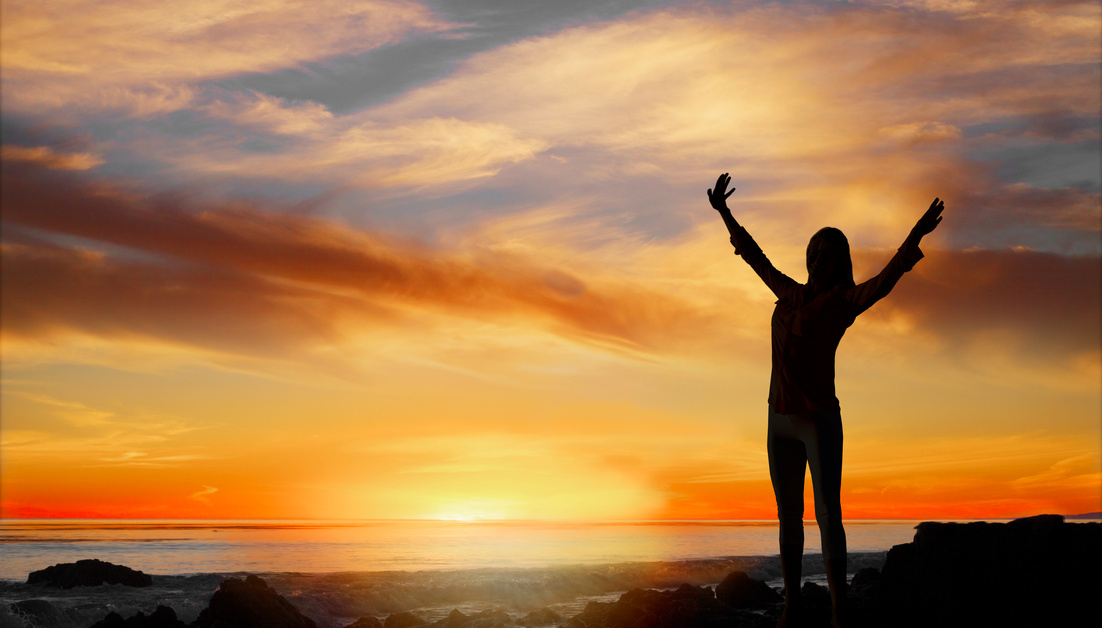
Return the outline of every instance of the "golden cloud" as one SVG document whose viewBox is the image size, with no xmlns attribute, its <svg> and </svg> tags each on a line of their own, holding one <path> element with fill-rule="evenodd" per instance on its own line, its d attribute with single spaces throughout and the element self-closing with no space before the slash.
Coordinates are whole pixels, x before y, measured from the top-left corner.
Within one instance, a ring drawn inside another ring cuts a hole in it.
<svg viewBox="0 0 1102 628">
<path fill-rule="evenodd" d="M 0 149 L 0 158 L 9 161 L 22 161 L 37 164 L 50 169 L 63 170 L 87 170 L 105 162 L 102 158 L 91 153 L 64 153 L 58 152 L 47 146 L 28 147 L 13 145 L 3 145 Z"/>
<path fill-rule="evenodd" d="M 804 6 L 755 8 L 740 10 L 677 9 L 638 14 L 620 21 L 576 27 L 475 55 L 447 78 L 412 91 L 381 108 L 379 113 L 403 116 L 451 115 L 464 120 L 492 119 L 557 146 L 598 145 L 625 150 L 655 149 L 686 154 L 752 154 L 755 159 L 832 156 L 875 141 L 880 128 L 914 128 L 925 136 L 954 137 L 952 129 L 984 117 L 1038 113 L 1055 106 L 1090 115 L 1098 110 L 1096 79 L 1068 82 L 1039 70 L 1048 66 L 1076 64 L 1091 68 L 1100 54 L 1095 6 L 1084 2 L 1042 8 L 1016 7 L 1000 13 L 978 12 L 965 16 L 867 7 L 833 10 Z M 970 89 L 955 78 L 989 82 Z"/>
</svg>

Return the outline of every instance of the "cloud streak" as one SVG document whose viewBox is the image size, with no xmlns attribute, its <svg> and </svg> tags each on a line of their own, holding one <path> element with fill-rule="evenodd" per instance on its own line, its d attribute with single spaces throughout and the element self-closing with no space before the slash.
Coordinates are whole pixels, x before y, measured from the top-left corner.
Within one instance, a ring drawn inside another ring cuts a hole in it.
<svg viewBox="0 0 1102 628">
<path fill-rule="evenodd" d="M 31 337 L 67 329 L 110 336 L 143 335 L 240 351 L 272 344 L 337 343 L 340 318 L 383 319 L 410 305 L 437 309 L 455 315 L 531 321 L 581 341 L 608 342 L 626 349 L 654 350 L 696 335 L 688 331 L 708 321 L 685 303 L 634 284 L 587 283 L 559 269 L 542 267 L 516 254 L 480 252 L 452 254 L 392 241 L 325 220 L 242 205 L 189 211 L 179 199 L 140 197 L 102 185 L 82 183 L 20 165 L 6 171 L 2 202 L 4 223 L 46 233 L 63 234 L 142 251 L 155 259 L 118 257 L 83 249 L 36 244 L 4 244 L 4 332 Z"/>
<path fill-rule="evenodd" d="M 40 165 L 46 168 L 60 170 L 87 170 L 105 162 L 101 157 L 88 153 L 60 153 L 48 146 L 28 147 L 13 145 L 4 145 L 0 150 L 0 158 L 7 161 L 22 161 Z"/>
</svg>

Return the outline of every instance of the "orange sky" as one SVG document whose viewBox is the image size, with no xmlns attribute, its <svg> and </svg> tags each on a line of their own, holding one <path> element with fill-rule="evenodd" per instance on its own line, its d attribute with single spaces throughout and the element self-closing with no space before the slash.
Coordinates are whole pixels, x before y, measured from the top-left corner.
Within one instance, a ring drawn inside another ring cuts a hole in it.
<svg viewBox="0 0 1102 628">
<path fill-rule="evenodd" d="M 927 257 L 847 332 L 838 354 L 837 385 L 845 428 L 843 511 L 850 518 L 984 518 L 1102 511 L 1102 247 L 1099 212 L 1102 15 L 1096 2 L 749 2 L 525 4 L 503 12 L 494 2 L 189 2 L 185 20 L 172 4 L 2 1 L 0 284 L 0 516 L 9 517 L 688 519 L 775 517 L 764 447 L 772 296 L 737 256 L 703 191 L 728 170 L 737 188 L 730 207 L 779 268 L 801 281 L 807 238 L 828 223 L 849 235 L 858 281 L 876 274 L 935 195 L 947 203 L 944 224 L 922 244 Z"/>
</svg>

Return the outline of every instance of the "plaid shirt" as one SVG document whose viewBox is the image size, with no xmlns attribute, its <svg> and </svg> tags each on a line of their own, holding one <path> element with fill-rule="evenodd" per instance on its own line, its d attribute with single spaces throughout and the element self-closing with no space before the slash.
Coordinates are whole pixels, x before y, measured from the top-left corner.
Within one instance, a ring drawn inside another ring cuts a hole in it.
<svg viewBox="0 0 1102 628">
<path fill-rule="evenodd" d="M 837 287 L 816 295 L 810 294 L 806 285 L 798 283 L 775 268 L 745 229 L 739 227 L 731 241 L 736 250 L 778 298 L 771 322 L 772 352 L 772 369 L 768 402 L 775 411 L 782 414 L 801 414 L 840 407 L 835 391 L 835 356 L 838 345 L 846 330 L 859 315 L 888 294 L 905 272 L 910 270 L 924 255 L 916 245 L 907 240 L 878 275 L 852 288 Z"/>
</svg>

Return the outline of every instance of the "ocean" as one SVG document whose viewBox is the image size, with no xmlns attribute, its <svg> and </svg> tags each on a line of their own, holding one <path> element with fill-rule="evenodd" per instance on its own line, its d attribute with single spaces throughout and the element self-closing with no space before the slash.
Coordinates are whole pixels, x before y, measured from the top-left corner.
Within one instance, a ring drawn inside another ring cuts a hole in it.
<svg viewBox="0 0 1102 628">
<path fill-rule="evenodd" d="M 149 613 L 159 604 L 170 605 L 185 622 L 193 621 L 225 576 L 256 573 L 323 628 L 341 628 L 366 614 L 381 618 L 407 609 L 436 620 L 456 608 L 466 613 L 499 607 L 515 617 L 547 607 L 565 618 L 580 612 L 588 601 L 611 601 L 633 587 L 669 588 L 684 582 L 714 586 L 730 571 L 740 569 L 773 586 L 780 586 L 776 521 L 648 521 L 585 523 L 412 521 L 12 520 L 0 520 L 0 628 L 25 625 L 7 609 L 11 603 L 28 599 L 46 600 L 58 609 L 67 626 L 86 628 L 113 609 L 126 617 L 140 610 Z M 96 558 L 153 574 L 155 586 L 139 589 L 115 585 L 58 590 L 24 585 L 30 571 L 87 558 Z M 912 540 L 916 521 L 846 521 L 851 571 L 882 565 L 888 548 Z M 812 520 L 805 529 L 805 575 L 807 580 L 824 582 L 818 530 Z"/>
</svg>

